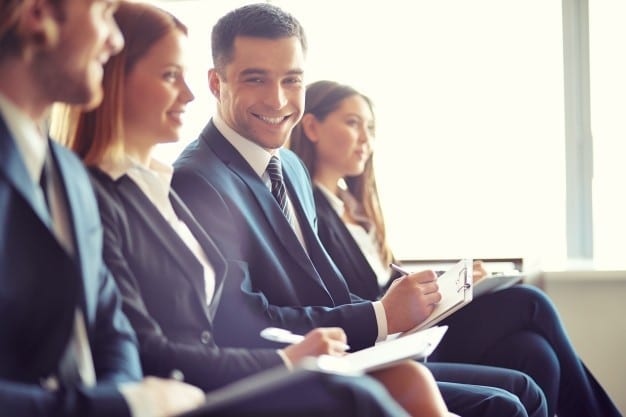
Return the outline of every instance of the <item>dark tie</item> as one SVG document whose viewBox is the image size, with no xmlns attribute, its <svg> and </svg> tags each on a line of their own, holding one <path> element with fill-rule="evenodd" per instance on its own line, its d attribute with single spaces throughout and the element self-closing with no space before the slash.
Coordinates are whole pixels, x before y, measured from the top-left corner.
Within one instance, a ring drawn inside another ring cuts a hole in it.
<svg viewBox="0 0 626 417">
<path fill-rule="evenodd" d="M 281 162 L 279 158 L 275 156 L 272 156 L 267 167 L 267 171 L 271 181 L 271 191 L 288 221 L 292 225 L 292 213 L 287 198 L 287 193 L 283 179 Z"/>
<path fill-rule="evenodd" d="M 49 172 L 49 168 L 48 157 L 46 156 L 41 172 L 39 184 L 43 193 L 44 199 L 49 212 L 52 218 L 50 201 L 49 196 L 49 179 L 50 175 Z"/>
</svg>

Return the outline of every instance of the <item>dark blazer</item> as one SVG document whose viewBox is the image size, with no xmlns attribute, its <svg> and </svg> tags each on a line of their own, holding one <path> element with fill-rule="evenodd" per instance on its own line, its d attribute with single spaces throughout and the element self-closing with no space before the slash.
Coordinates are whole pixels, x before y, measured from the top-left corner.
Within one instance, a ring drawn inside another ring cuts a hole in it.
<svg viewBox="0 0 626 417">
<path fill-rule="evenodd" d="M 0 407 L 3 415 L 18 416 L 34 415 L 71 416 L 127 415 L 129 411 L 123 398 L 115 386 L 118 382 L 136 380 L 142 376 L 133 333 L 119 306 L 119 296 L 113 280 L 102 262 L 102 231 L 96 203 L 88 177 L 81 163 L 72 153 L 55 143 L 50 143 L 52 160 L 62 179 L 73 235 L 75 254 L 70 256 L 61 246 L 53 234 L 49 216 L 42 200 L 36 198 L 36 190 L 17 147 L 4 122 L 0 116 Z M 74 311 L 77 305 L 83 309 L 98 382 L 97 386 L 88 389 L 69 387 L 55 391 L 43 389 L 39 382 L 58 372 L 60 359 L 68 343 L 73 326 Z"/>
<path fill-rule="evenodd" d="M 208 391 L 257 372 L 284 363 L 275 350 L 218 349 L 212 335 L 212 320 L 229 272 L 237 279 L 236 274 L 243 274 L 242 269 L 233 263 L 229 266 L 211 239 L 197 223 L 189 211 L 175 193 L 170 193 L 170 200 L 178 216 L 189 228 L 202 247 L 215 271 L 215 295 L 210 307 L 206 304 L 202 266 L 179 236 L 130 177 L 125 175 L 114 181 L 106 174 L 96 169 L 91 169 L 100 208 L 104 232 L 104 258 L 122 292 L 123 308 L 138 336 L 141 358 L 145 373 L 165 377 L 169 376 L 174 369 L 182 371 L 187 381 Z M 229 318 L 234 324 L 249 319 L 240 315 Z"/>
<path fill-rule="evenodd" d="M 244 292 L 264 313 L 268 323 L 289 328 L 295 331 L 304 332 L 316 326 L 340 326 L 347 332 L 351 347 L 360 348 L 373 344 L 377 335 L 376 318 L 371 304 L 350 293 L 343 278 L 317 238 L 315 209 L 309 177 L 301 161 L 289 150 L 281 149 L 280 154 L 285 182 L 301 225 L 308 253 L 302 247 L 268 188 L 238 152 L 219 132 L 210 121 L 199 138 L 188 146 L 175 163 L 173 185 L 204 228 L 212 236 L 229 259 L 245 260 L 249 270 L 249 279 L 241 286 Z M 258 336 L 246 341 L 249 347 L 259 343 Z"/>
<path fill-rule="evenodd" d="M 365 299 L 374 300 L 379 299 L 382 290 L 378 283 L 376 274 L 372 268 L 346 226 L 321 190 L 315 187 L 314 196 L 318 219 L 318 234 L 321 241 L 327 251 L 344 277 L 351 292 Z"/>
</svg>

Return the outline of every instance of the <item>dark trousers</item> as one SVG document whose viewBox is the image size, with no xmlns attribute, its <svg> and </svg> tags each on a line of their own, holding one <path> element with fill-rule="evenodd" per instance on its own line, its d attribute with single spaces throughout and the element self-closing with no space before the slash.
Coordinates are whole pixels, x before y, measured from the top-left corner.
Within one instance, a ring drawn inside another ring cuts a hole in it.
<svg viewBox="0 0 626 417">
<path fill-rule="evenodd" d="M 560 417 L 617 417 L 622 416 L 604 390 L 578 357 L 565 331 L 564 327 L 552 302 L 540 289 L 526 285 L 519 285 L 477 298 L 442 323 L 450 326 L 447 333 L 430 360 L 489 365 L 519 370 L 532 377 L 544 392 L 547 401 L 549 417 L 556 413 Z"/>
<path fill-rule="evenodd" d="M 495 417 L 499 416 L 516 417 L 547 417 L 546 401 L 541 390 L 530 377 L 520 372 L 509 369 L 456 363 L 441 363 L 429 361 L 426 365 L 434 375 L 449 410 L 464 417 Z"/>
</svg>

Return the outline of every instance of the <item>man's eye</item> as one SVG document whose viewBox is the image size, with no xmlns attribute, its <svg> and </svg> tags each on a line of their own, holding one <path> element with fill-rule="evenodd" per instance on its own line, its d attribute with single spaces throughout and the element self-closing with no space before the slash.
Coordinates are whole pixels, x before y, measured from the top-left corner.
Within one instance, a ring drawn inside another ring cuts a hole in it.
<svg viewBox="0 0 626 417">
<path fill-rule="evenodd" d="M 302 81 L 302 79 L 298 77 L 293 77 L 295 78 L 287 78 L 285 81 L 285 83 L 290 84 L 300 84 Z"/>
</svg>

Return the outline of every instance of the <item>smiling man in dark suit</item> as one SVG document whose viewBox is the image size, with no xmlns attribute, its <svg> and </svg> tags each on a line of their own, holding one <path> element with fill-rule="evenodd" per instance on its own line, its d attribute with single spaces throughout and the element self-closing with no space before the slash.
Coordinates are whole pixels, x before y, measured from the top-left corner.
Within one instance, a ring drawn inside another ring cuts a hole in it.
<svg viewBox="0 0 626 417">
<path fill-rule="evenodd" d="M 98 103 L 101 97 L 102 65 L 122 47 L 123 41 L 113 17 L 118 2 L 113 0 L 0 0 L 0 411 L 5 416 L 125 416 L 130 415 L 169 416 L 191 408 L 202 402 L 204 397 L 200 389 L 178 382 L 153 378 L 142 380 L 134 334 L 120 308 L 117 290 L 102 261 L 102 234 L 96 202 L 87 175 L 78 159 L 70 152 L 47 138 L 43 122 L 53 102 L 58 101 L 84 105 Z"/>
<path fill-rule="evenodd" d="M 287 327 L 292 331 L 304 332 L 316 326 L 338 326 L 344 329 L 353 348 L 364 348 L 393 333 L 409 329 L 426 318 L 440 298 L 432 271 L 415 274 L 402 279 L 378 302 L 369 302 L 350 294 L 344 280 L 320 243 L 315 232 L 315 210 L 309 177 L 300 160 L 291 152 L 282 148 L 292 129 L 300 121 L 304 106 L 304 67 L 306 44 L 303 29 L 295 18 L 273 5 L 257 4 L 234 10 L 218 21 L 212 32 L 212 51 L 215 68 L 209 71 L 209 86 L 217 101 L 217 112 L 196 141 L 192 142 L 176 162 L 173 185 L 228 259 L 244 261 L 250 276 L 242 282 L 240 290 L 222 295 L 222 325 L 229 330 L 220 332 L 220 315 L 219 310 L 215 330 L 217 341 L 254 347 L 259 344 L 258 332 L 230 327 L 229 318 L 243 308 L 253 309 L 270 324 Z M 538 387 L 524 374 L 508 370 L 467 365 L 440 364 L 430 366 L 434 374 L 441 381 L 440 388 L 450 410 L 463 416 L 542 416 L 546 414 L 544 398 Z"/>
</svg>

